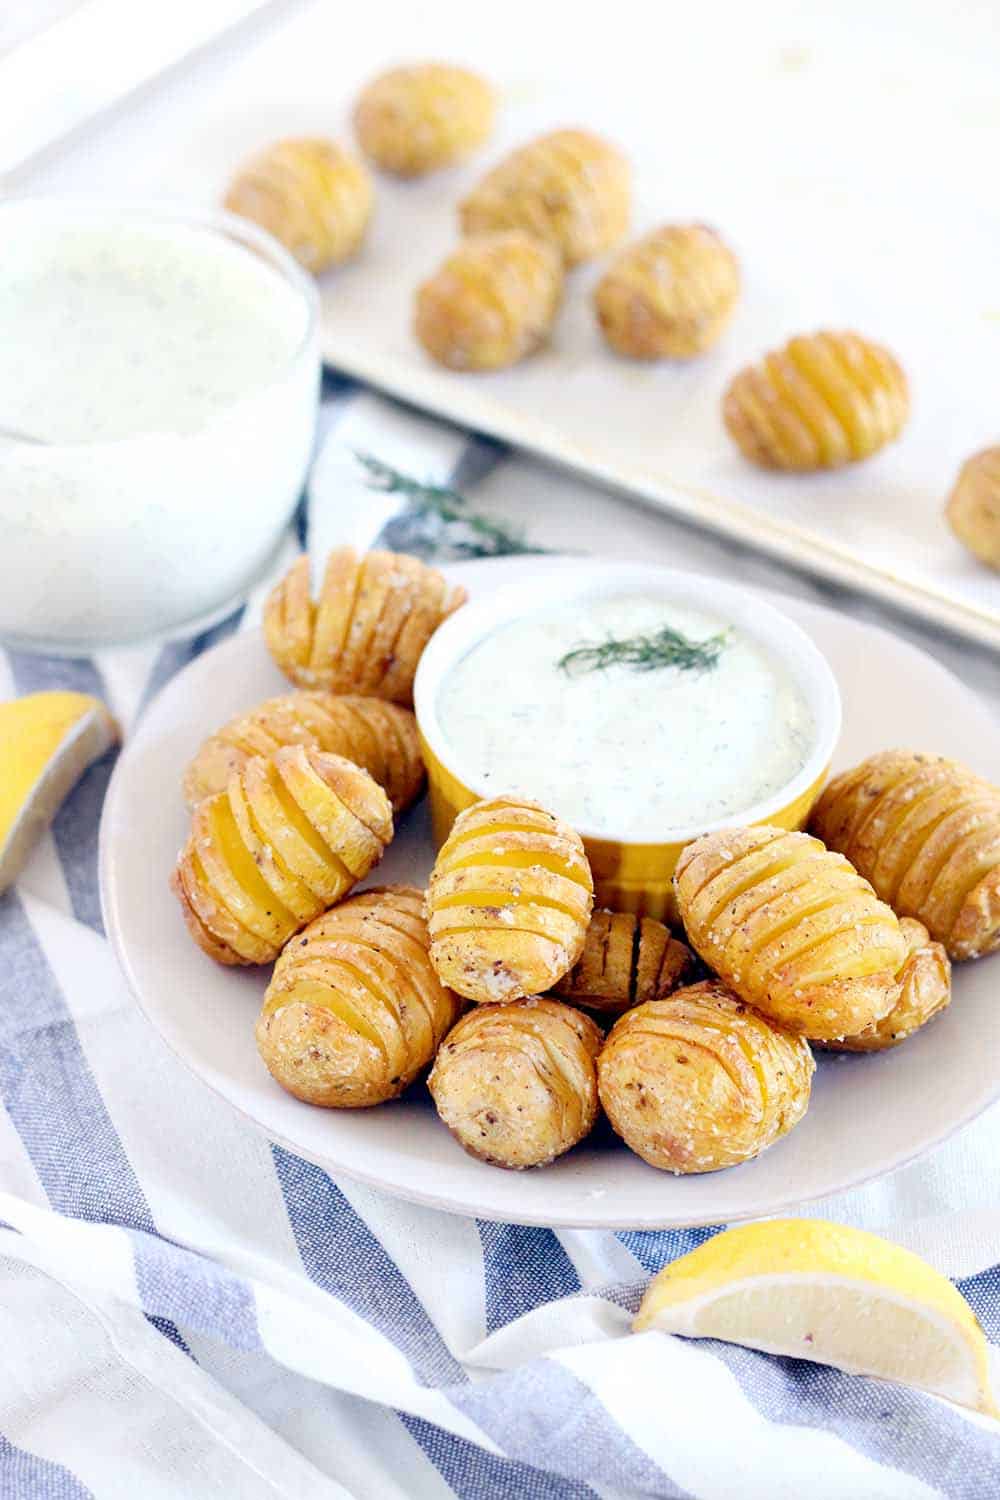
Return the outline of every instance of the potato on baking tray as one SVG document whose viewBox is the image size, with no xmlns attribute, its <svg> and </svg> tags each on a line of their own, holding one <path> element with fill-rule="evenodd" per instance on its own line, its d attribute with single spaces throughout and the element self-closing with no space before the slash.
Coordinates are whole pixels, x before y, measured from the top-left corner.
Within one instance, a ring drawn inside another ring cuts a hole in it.
<svg viewBox="0 0 1000 1500">
<path fill-rule="evenodd" d="M 613 247 L 627 231 L 631 209 L 631 172 L 627 161 L 619 149 L 586 129 L 560 129 L 534 139 L 507 156 L 481 179 L 460 205 L 461 227 L 467 236 L 518 228 L 558 248 L 568 266 L 590 259 Z"/>
<path fill-rule="evenodd" d="M 594 289 L 594 304 L 600 328 L 608 344 L 617 354 L 636 359 L 689 359 L 714 346 L 730 320 L 739 297 L 740 281 L 738 259 L 715 231 L 703 224 L 667 224 L 622 249 Z"/>
<path fill-rule="evenodd" d="M 278 239 L 307 270 L 317 273 L 353 258 L 360 248 L 371 215 L 373 194 L 370 176 L 364 166 L 338 144 L 317 138 L 284 139 L 262 150 L 238 170 L 225 195 L 224 207 L 238 215 L 256 222 Z"/>
<path fill-rule="evenodd" d="M 433 62 L 407 65 L 389 69 L 365 85 L 354 108 L 354 129 L 363 153 L 384 171 L 406 178 L 421 176 L 463 160 L 486 141 L 494 124 L 495 100 L 492 88 L 478 73 L 450 64 Z"/>
<path fill-rule="evenodd" d="M 486 371 L 508 367 L 533 353 L 547 341 L 560 304 L 564 272 L 558 252 L 550 245 L 520 230 L 478 235 L 460 243 L 416 292 L 414 331 L 419 342 L 438 363 L 455 370 Z"/>
</svg>

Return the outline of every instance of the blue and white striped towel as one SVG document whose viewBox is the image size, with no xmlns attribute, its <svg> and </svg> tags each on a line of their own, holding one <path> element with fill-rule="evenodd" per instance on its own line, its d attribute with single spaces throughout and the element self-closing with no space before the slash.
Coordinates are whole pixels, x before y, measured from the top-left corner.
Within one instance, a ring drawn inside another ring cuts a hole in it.
<svg viewBox="0 0 1000 1500">
<path fill-rule="evenodd" d="M 584 1500 L 660 1496 L 897 1500 L 936 1496 L 992 1500 L 1000 1493 L 1000 1438 L 995 1425 L 913 1392 L 721 1345 L 627 1332 L 645 1277 L 714 1231 L 643 1233 L 559 1232 L 464 1220 L 402 1203 L 328 1175 L 265 1140 L 173 1060 L 131 1003 L 101 935 L 95 841 L 111 758 L 93 768 L 64 807 L 14 892 L 0 901 L 0 1496 L 116 1500 L 349 1496 L 359 1500 Z M 1000 1340 L 999 1119 L 995 1111 L 935 1155 L 879 1184 L 808 1210 L 890 1233 L 955 1278 L 994 1340 Z M 394 514 L 395 502 L 361 489 L 348 449 L 366 449 L 422 477 L 483 471 L 483 447 L 335 381 L 324 414 L 333 435 L 314 472 L 308 540 L 317 553 L 345 538 L 367 546 Z M 775 568 L 510 458 L 478 484 L 482 503 L 548 545 L 693 563 L 807 591 Z M 168 677 L 223 634 L 255 622 L 259 597 L 240 615 L 188 644 L 114 652 L 66 663 L 9 653 L 0 660 L 0 696 L 60 683 L 104 695 L 127 727 Z M 995 662 L 962 651 L 964 675 L 996 680 Z"/>
</svg>

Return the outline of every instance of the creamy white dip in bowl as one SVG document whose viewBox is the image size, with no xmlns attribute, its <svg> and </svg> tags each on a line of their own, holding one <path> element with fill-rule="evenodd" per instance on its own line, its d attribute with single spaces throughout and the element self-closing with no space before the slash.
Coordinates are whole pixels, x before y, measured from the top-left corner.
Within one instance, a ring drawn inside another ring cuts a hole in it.
<svg viewBox="0 0 1000 1500">
<path fill-rule="evenodd" d="M 672 917 L 671 877 L 681 849 L 700 834 L 728 826 L 765 823 L 802 827 L 821 788 L 840 732 L 841 706 L 836 679 L 818 648 L 789 618 L 732 583 L 642 564 L 581 563 L 487 594 L 462 608 L 436 632 L 420 662 L 414 688 L 415 708 L 427 764 L 435 839 L 442 842 L 459 810 L 482 798 L 511 792 L 533 798 L 577 827 L 587 847 L 600 905 Z"/>
<path fill-rule="evenodd" d="M 0 636 L 15 646 L 73 652 L 113 643 L 194 631 L 236 604 L 266 569 L 299 496 L 313 442 L 318 401 L 317 297 L 312 283 L 279 245 L 257 227 L 231 216 L 82 199 L 14 198 L 0 205 L 0 524 L 3 534 Z"/>
</svg>

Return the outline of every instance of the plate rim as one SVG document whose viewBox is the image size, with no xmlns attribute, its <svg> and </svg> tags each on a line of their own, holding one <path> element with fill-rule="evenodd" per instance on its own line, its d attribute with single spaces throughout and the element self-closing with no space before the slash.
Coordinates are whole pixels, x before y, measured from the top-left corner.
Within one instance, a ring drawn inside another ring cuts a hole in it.
<svg viewBox="0 0 1000 1500">
<path fill-rule="evenodd" d="M 475 1193 L 465 1191 L 460 1202 L 408 1184 L 388 1183 L 381 1176 L 344 1160 L 310 1150 L 274 1128 L 237 1101 L 217 1082 L 213 1071 L 183 1049 L 159 1023 L 145 1001 L 131 965 L 118 916 L 118 896 L 112 847 L 119 819 L 118 804 L 131 740 L 127 740 L 112 772 L 103 807 L 99 831 L 98 868 L 101 911 L 108 942 L 131 997 L 148 1024 L 181 1065 L 265 1138 L 332 1175 L 341 1174 L 350 1180 L 408 1202 L 463 1217 L 553 1229 L 651 1230 L 696 1228 L 719 1222 L 734 1223 L 782 1214 L 822 1199 L 849 1192 L 901 1170 L 950 1140 L 1000 1100 L 1000 1067 L 996 1072 L 988 1095 L 972 1104 L 962 1116 L 911 1151 L 904 1151 L 884 1165 L 846 1177 L 834 1186 L 825 1185 L 812 1192 L 779 1198 L 764 1206 L 718 1217 L 641 1212 L 626 1221 L 598 1213 L 537 1213 L 529 1210 L 518 1216 L 492 1207 Z M 986 701 L 946 666 L 920 647 L 881 625 L 843 615 L 828 605 L 777 590 L 746 587 L 780 609 L 789 607 L 836 620 L 867 635 L 872 633 L 920 656 L 934 670 L 958 686 L 996 734 L 1000 731 Z M 259 630 L 239 631 L 195 657 L 164 685 L 165 689 L 226 652 L 260 634 Z M 557 554 L 531 560 L 537 565 L 572 566 L 579 558 Z M 528 559 L 500 559 L 508 567 Z M 713 574 L 684 569 L 710 580 Z"/>
</svg>

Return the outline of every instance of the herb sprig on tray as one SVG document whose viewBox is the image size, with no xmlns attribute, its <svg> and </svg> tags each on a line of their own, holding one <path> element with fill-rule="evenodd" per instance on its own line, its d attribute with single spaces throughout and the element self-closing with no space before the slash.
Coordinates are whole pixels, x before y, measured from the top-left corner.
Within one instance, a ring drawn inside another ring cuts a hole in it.
<svg viewBox="0 0 1000 1500">
<path fill-rule="evenodd" d="M 732 632 L 726 630 L 704 640 L 693 640 L 674 628 L 664 625 L 654 632 L 621 639 L 609 638 L 600 642 L 583 642 L 565 654 L 558 662 L 558 668 L 570 676 L 604 670 L 615 665 L 623 665 L 641 673 L 671 668 L 683 671 L 705 672 L 715 668 Z"/>
<path fill-rule="evenodd" d="M 550 549 L 528 544 L 517 531 L 470 509 L 464 496 L 449 487 L 420 481 L 405 474 L 370 454 L 356 451 L 354 455 L 366 471 L 368 487 L 383 493 L 403 495 L 410 502 L 405 514 L 390 524 L 387 530 L 402 531 L 409 544 L 396 543 L 403 550 L 445 553 L 455 558 L 468 559 L 544 553 Z"/>
</svg>

